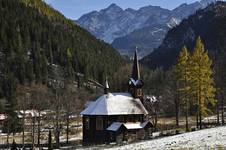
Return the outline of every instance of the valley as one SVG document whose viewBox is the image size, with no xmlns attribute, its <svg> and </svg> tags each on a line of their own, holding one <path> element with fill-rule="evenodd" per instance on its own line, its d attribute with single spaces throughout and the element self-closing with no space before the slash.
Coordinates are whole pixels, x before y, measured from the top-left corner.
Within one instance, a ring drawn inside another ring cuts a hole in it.
<svg viewBox="0 0 226 150">
<path fill-rule="evenodd" d="M 172 7 L 166 6 L 160 1 L 161 6 L 154 6 L 154 3 L 148 3 L 137 1 L 129 4 L 124 2 L 98 0 L 95 6 L 92 1 L 21 0 L 0 0 L 0 148 L 11 149 L 124 149 L 225 149 L 226 89 L 226 37 L 226 2 L 217 0 L 203 0 L 186 3 L 172 1 Z M 67 18 L 69 8 L 74 8 L 70 14 L 90 11 L 76 20 L 72 18 Z"/>
</svg>

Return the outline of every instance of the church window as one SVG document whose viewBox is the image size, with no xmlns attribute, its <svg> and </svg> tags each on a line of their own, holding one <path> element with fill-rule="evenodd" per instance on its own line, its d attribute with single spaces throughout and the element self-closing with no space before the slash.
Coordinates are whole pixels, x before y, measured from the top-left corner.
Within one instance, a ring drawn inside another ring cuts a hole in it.
<svg viewBox="0 0 226 150">
<path fill-rule="evenodd" d="M 103 118 L 101 116 L 97 116 L 99 117 L 96 117 L 96 130 L 103 130 Z"/>
<path fill-rule="evenodd" d="M 85 117 L 85 129 L 88 130 L 90 129 L 90 121 L 88 117 Z"/>
<path fill-rule="evenodd" d="M 137 96 L 142 96 L 142 91 L 143 90 L 139 89 L 137 91 Z"/>
</svg>

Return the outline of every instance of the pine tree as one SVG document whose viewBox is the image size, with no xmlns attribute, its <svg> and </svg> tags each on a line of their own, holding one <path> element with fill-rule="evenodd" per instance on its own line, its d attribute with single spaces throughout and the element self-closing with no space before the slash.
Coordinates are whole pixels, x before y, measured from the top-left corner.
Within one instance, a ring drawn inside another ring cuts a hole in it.
<svg viewBox="0 0 226 150">
<path fill-rule="evenodd" d="M 67 77 L 70 79 L 74 79 L 74 70 L 72 64 L 73 55 L 72 54 L 72 50 L 68 48 L 67 50 L 66 63 L 66 67 L 67 71 L 66 69 L 67 75 Z"/>
<path fill-rule="evenodd" d="M 202 126 L 202 117 L 204 114 L 204 116 L 211 112 L 211 110 L 207 108 L 209 104 L 214 105 L 215 103 L 215 91 L 213 76 L 213 72 L 211 68 L 212 62 L 209 57 L 207 51 L 205 51 L 204 46 L 200 37 L 198 37 L 194 50 L 192 54 L 190 64 L 192 65 L 191 70 L 191 76 L 190 74 L 191 80 L 191 90 L 194 97 L 196 99 L 195 104 L 197 107 L 197 114 L 199 122 L 199 126 L 201 130 Z"/>
<path fill-rule="evenodd" d="M 34 79 L 33 65 L 32 62 L 28 61 L 26 64 L 26 78 L 28 79 L 28 83 L 31 84 Z"/>
<path fill-rule="evenodd" d="M 20 83 L 23 84 L 25 83 L 25 62 L 26 64 L 25 59 L 25 53 L 24 48 L 22 42 L 20 31 L 20 29 L 18 26 L 17 33 L 18 31 L 17 35 L 18 33 L 17 37 L 18 35 L 17 40 L 17 47 L 16 54 L 15 58 L 16 57 L 14 65 L 16 69 L 16 71 L 15 69 L 16 73 L 18 76 Z"/>
<path fill-rule="evenodd" d="M 41 81 L 44 85 L 47 81 L 48 75 L 48 69 L 47 68 L 48 62 L 46 57 L 45 54 L 42 54 L 40 57 L 40 63 L 41 77 Z"/>
<path fill-rule="evenodd" d="M 177 69 L 176 65 L 178 64 L 174 65 L 173 64 L 172 70 L 171 68 L 168 72 L 168 76 L 167 79 L 168 83 L 166 83 L 168 86 L 170 92 L 169 97 L 173 99 L 174 103 L 175 110 L 175 114 L 176 126 L 179 127 L 179 118 L 180 106 L 179 91 L 179 83 L 177 73 L 178 75 L 177 70 Z"/>
<path fill-rule="evenodd" d="M 184 107 L 186 112 L 186 129 L 188 132 L 188 118 L 189 102 L 188 95 L 189 97 L 190 86 L 189 81 L 190 77 L 190 73 L 189 64 L 190 54 L 185 46 L 182 49 L 178 58 L 178 61 L 176 67 L 175 74 L 176 72 L 176 77 L 178 81 L 178 88 L 179 98 L 181 103 Z"/>
<path fill-rule="evenodd" d="M 9 69 L 10 68 L 5 68 L 4 77 L 3 90 L 5 91 L 5 95 L 3 96 L 7 99 L 6 100 L 4 108 L 4 112 L 6 112 L 8 116 L 6 121 L 4 122 L 3 127 L 3 132 L 8 133 L 14 133 L 21 129 L 19 128 L 21 127 L 19 119 L 17 117 L 15 112 L 14 112 L 16 105 L 16 79 L 13 74 Z"/>
</svg>

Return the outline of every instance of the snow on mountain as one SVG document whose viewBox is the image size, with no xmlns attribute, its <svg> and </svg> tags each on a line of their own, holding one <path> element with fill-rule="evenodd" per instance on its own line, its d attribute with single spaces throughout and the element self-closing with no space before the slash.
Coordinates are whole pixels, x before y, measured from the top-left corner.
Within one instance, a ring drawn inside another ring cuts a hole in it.
<svg viewBox="0 0 226 150">
<path fill-rule="evenodd" d="M 153 21 L 161 23 L 165 22 L 168 18 L 170 13 L 170 10 L 165 9 L 155 6 L 149 6 L 143 7 L 138 10 L 136 10 L 129 8 L 124 10 L 115 4 L 111 4 L 108 8 L 100 10 L 99 12 L 95 11 L 88 14 L 84 15 L 77 21 L 76 22 L 80 25 L 88 30 L 92 33 L 98 38 L 103 40 L 109 43 L 111 43 L 115 38 L 124 36 L 133 31 L 142 28 L 151 24 L 153 24 Z"/>
<path fill-rule="evenodd" d="M 180 25 L 178 24 L 182 21 L 176 18 L 172 17 L 167 24 L 168 27 L 171 28 L 176 27 L 174 26 Z"/>
<path fill-rule="evenodd" d="M 165 69 L 169 69 L 175 62 L 181 49 L 185 44 L 190 51 L 194 48 L 195 39 L 200 36 L 204 42 L 205 47 L 208 51 L 210 57 L 214 60 L 215 55 L 219 53 L 221 47 L 225 47 L 225 41 L 218 44 L 215 44 L 219 41 L 224 40 L 224 36 L 221 36 L 226 34 L 226 24 L 225 20 L 226 20 L 225 14 L 226 2 L 220 2 L 210 6 L 204 9 L 197 11 L 195 14 L 184 20 L 177 26 L 170 30 L 166 35 L 160 46 L 147 56 L 142 59 L 141 62 L 142 64 L 147 66 L 151 69 L 161 68 Z"/>
<path fill-rule="evenodd" d="M 124 10 L 115 4 L 112 4 L 108 7 L 99 11 L 94 11 L 90 13 L 84 15 L 76 21 L 79 25 L 83 27 L 89 31 L 98 38 L 104 40 L 105 42 L 112 43 L 113 47 L 119 50 L 120 53 L 124 55 L 130 55 L 134 50 L 135 46 L 138 46 L 142 52 L 141 57 L 145 56 L 151 52 L 160 45 L 165 36 L 169 29 L 173 28 L 180 23 L 183 19 L 196 12 L 199 8 L 205 8 L 209 4 L 219 0 L 203 0 L 188 4 L 185 3 L 176 8 L 172 10 L 164 9 L 158 6 L 146 6 L 136 10 L 129 8 Z M 148 27 L 148 33 L 152 33 L 156 31 L 156 26 L 161 26 L 162 30 L 157 29 L 157 31 L 161 31 L 158 36 L 154 37 L 152 34 L 146 36 Z"/>
</svg>

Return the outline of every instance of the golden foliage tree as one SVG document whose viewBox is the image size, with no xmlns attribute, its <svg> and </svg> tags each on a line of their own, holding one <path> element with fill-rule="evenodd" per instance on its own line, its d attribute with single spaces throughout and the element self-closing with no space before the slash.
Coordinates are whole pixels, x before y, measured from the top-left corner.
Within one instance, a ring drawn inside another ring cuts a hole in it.
<svg viewBox="0 0 226 150">
<path fill-rule="evenodd" d="M 188 131 L 188 112 L 189 108 L 193 108 L 194 107 L 196 108 L 197 120 L 197 126 L 199 123 L 199 127 L 202 128 L 202 116 L 206 116 L 208 114 L 212 112 L 209 108 L 210 105 L 215 105 L 215 92 L 216 90 L 214 85 L 213 72 L 211 66 L 212 66 L 212 62 L 209 57 L 208 53 L 205 49 L 201 39 L 202 38 L 198 37 L 192 54 L 190 55 L 186 47 L 184 46 L 178 58 L 177 64 L 175 68 L 175 74 L 177 79 L 178 85 L 178 90 L 179 94 L 180 102 L 185 109 L 186 113 L 186 128 Z"/>
<path fill-rule="evenodd" d="M 176 77 L 178 81 L 178 90 L 180 102 L 184 107 L 186 112 L 186 129 L 188 132 L 188 119 L 189 101 L 188 96 L 190 88 L 189 80 L 190 80 L 190 65 L 189 61 L 190 57 L 190 54 L 187 49 L 185 45 L 182 49 L 182 50 L 179 55 L 176 67 L 175 66 Z"/>
<path fill-rule="evenodd" d="M 211 112 L 211 110 L 207 108 L 209 104 L 214 105 L 215 105 L 215 91 L 213 76 L 213 72 L 211 68 L 212 62 L 209 57 L 208 53 L 205 49 L 201 39 L 199 36 L 198 38 L 195 45 L 194 50 L 191 57 L 190 63 L 191 67 L 190 73 L 191 94 L 192 93 L 195 100 L 196 100 L 194 104 L 197 106 L 197 116 L 199 116 L 199 127 L 202 128 L 202 117 L 204 114 L 204 116 Z"/>
</svg>

